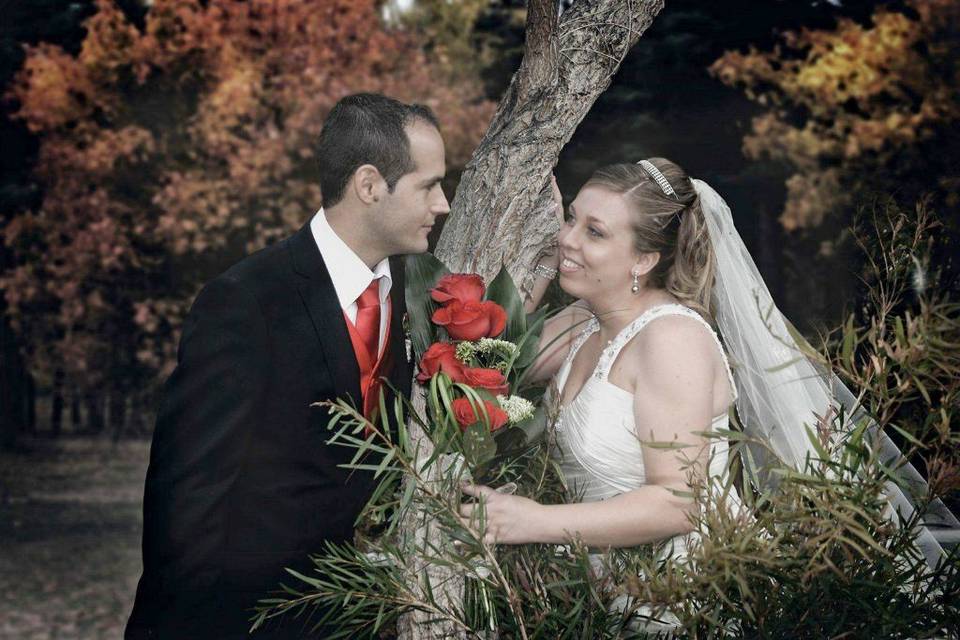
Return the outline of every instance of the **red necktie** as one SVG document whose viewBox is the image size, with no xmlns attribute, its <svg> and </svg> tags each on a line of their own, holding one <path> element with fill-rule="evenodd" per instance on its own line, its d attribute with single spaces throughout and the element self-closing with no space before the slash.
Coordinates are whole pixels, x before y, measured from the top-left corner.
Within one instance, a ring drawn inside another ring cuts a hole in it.
<svg viewBox="0 0 960 640">
<path fill-rule="evenodd" d="M 375 363 L 378 359 L 379 349 L 380 317 L 379 279 L 374 279 L 356 301 L 357 305 L 357 314 L 355 326 L 367 350 L 371 363 Z"/>
</svg>

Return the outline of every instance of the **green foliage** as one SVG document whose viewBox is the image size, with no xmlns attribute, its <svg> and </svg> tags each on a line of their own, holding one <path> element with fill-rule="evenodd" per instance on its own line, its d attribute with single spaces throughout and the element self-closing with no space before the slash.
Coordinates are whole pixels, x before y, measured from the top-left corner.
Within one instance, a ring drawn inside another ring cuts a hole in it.
<svg viewBox="0 0 960 640">
<path fill-rule="evenodd" d="M 437 60 L 449 78 L 485 77 L 487 86 L 485 93 L 490 99 L 498 99 L 519 64 L 523 47 L 526 9 L 523 2 L 512 0 L 460 0 L 453 2 L 446 0 L 417 0 L 407 11 L 397 15 L 396 22 L 417 35 L 433 59 Z"/>
<path fill-rule="evenodd" d="M 942 278 L 945 265 L 934 260 L 949 240 L 941 235 L 941 223 L 924 201 L 913 211 L 905 211 L 889 200 L 859 214 L 855 237 L 867 258 L 862 277 L 867 293 L 864 305 L 848 317 L 841 328 L 826 337 L 831 366 L 854 388 L 862 390 L 864 409 L 905 448 L 910 459 L 926 470 L 932 494 L 956 506 L 960 480 L 960 430 L 957 413 L 960 402 L 960 306 Z"/>
<path fill-rule="evenodd" d="M 832 423 L 836 443 L 799 472 L 776 464 L 772 470 L 783 478 L 775 490 L 744 496 L 748 509 L 740 513 L 725 508 L 721 494 L 704 495 L 696 524 L 704 539 L 685 560 L 644 564 L 644 572 L 651 578 L 641 585 L 644 597 L 672 611 L 683 622 L 684 636 L 709 638 L 720 631 L 747 638 L 822 638 L 839 636 L 898 638 L 940 637 L 960 621 L 960 611 L 949 599 L 960 590 L 957 556 L 951 557 L 932 572 L 914 544 L 919 516 L 897 521 L 888 515 L 885 487 L 897 474 L 885 464 L 866 420 L 848 432 L 847 417 L 840 415 Z"/>
</svg>

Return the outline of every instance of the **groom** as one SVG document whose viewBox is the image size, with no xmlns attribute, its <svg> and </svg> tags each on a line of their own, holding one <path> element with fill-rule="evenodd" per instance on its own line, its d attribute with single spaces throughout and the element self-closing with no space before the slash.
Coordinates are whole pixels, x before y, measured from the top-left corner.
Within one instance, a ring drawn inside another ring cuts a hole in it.
<svg viewBox="0 0 960 640">
<path fill-rule="evenodd" d="M 411 375 L 403 341 L 404 292 L 400 264 L 389 257 L 427 251 L 427 237 L 436 219 L 450 210 L 440 184 L 445 172 L 444 146 L 435 117 L 429 109 L 369 93 L 344 97 L 327 116 L 316 150 L 324 208 L 294 235 L 241 261 L 202 289 L 185 322 L 175 370 L 168 381 L 153 438 L 144 499 L 143 571 L 125 638 L 207 639 L 247 637 L 251 607 L 290 578 L 285 566 L 309 572 L 308 553 L 323 551 L 324 543 L 352 541 L 354 521 L 373 490 L 372 477 L 337 467 L 349 461 L 352 451 L 326 445 L 328 412 L 310 403 L 344 397 L 371 406 L 380 376 L 408 394 Z M 296 638 L 306 625 L 301 618 L 270 627 L 255 637 Z"/>
</svg>

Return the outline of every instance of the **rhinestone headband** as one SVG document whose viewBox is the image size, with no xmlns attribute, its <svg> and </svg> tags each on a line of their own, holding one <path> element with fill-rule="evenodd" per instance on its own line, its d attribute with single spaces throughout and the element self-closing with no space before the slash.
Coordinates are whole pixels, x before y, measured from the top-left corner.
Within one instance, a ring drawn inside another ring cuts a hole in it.
<svg viewBox="0 0 960 640">
<path fill-rule="evenodd" d="M 678 201 L 679 198 L 669 182 L 656 166 L 647 160 L 642 160 L 637 162 L 644 170 L 658 185 L 666 195 L 675 197 Z"/>
</svg>

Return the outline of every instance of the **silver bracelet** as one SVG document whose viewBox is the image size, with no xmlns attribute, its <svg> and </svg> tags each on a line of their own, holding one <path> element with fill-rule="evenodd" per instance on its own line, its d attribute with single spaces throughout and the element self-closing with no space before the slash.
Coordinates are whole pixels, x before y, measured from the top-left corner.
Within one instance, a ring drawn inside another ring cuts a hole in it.
<svg viewBox="0 0 960 640">
<path fill-rule="evenodd" d="M 533 269 L 533 273 L 536 275 L 549 280 L 556 278 L 558 274 L 558 270 L 554 268 L 538 263 L 536 267 Z"/>
</svg>

